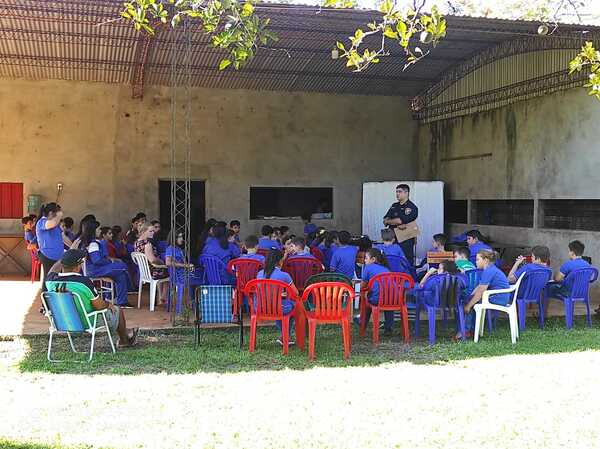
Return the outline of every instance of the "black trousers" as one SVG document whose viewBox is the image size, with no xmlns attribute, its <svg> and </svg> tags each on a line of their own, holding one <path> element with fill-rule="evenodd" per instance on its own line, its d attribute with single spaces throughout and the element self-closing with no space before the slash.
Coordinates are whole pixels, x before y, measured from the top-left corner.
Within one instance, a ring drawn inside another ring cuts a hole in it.
<svg viewBox="0 0 600 449">
<path fill-rule="evenodd" d="M 413 265 L 415 264 L 415 258 L 414 251 L 415 241 L 417 241 L 413 238 L 405 241 L 399 244 L 401 247 L 405 255 L 409 262 Z"/>
<path fill-rule="evenodd" d="M 45 281 L 46 283 L 46 278 L 50 270 L 57 261 L 51 259 L 47 257 L 40 251 L 38 251 L 38 257 L 40 261 L 42 264 L 44 272 L 43 271 L 42 288 L 42 292 L 48 291 L 46 289 Z"/>
</svg>

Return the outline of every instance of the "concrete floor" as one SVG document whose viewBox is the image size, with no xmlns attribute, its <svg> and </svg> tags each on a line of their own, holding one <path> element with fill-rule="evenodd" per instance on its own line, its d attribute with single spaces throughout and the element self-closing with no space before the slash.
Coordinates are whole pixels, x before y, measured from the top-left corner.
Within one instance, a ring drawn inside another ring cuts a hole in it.
<svg viewBox="0 0 600 449">
<path fill-rule="evenodd" d="M 48 332 L 48 322 L 45 316 L 39 313 L 41 306 L 41 301 L 39 297 L 39 282 L 31 283 L 28 278 L 17 276 L 9 276 L 1 275 L 0 280 L 0 302 L 3 306 L 0 316 L 0 336 L 13 335 L 24 335 L 43 334 Z M 148 287 L 145 287 L 142 296 L 141 308 L 125 309 L 125 315 L 128 327 L 139 327 L 143 329 L 166 329 L 172 327 L 170 317 L 164 306 L 157 307 L 154 312 L 149 312 Z M 551 301 L 549 314 L 553 316 L 564 316 L 563 304 L 558 301 Z M 585 307 L 581 304 L 577 304 L 575 313 L 582 316 L 585 312 Z M 592 305 L 594 309 L 600 305 L 600 297 L 592 297 Z M 137 295 L 129 295 L 129 301 L 132 306 L 137 305 Z M 538 311 L 533 306 L 528 313 L 530 315 Z M 221 325 L 203 325 L 203 327 L 218 327 Z"/>
</svg>

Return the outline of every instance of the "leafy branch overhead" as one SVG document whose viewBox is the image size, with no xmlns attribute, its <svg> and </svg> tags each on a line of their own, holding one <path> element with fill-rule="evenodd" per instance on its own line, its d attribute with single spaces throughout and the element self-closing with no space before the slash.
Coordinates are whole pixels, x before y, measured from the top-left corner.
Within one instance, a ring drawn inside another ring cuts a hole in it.
<svg viewBox="0 0 600 449">
<path fill-rule="evenodd" d="M 210 36 L 212 46 L 226 51 L 229 55 L 222 59 L 218 68 L 222 70 L 230 66 L 238 69 L 253 58 L 258 48 L 278 39 L 276 35 L 267 29 L 270 22 L 269 18 L 262 19 L 255 13 L 254 2 L 250 0 L 242 2 L 235 0 L 132 0 L 124 3 L 124 8 L 121 13 L 122 17 L 132 22 L 136 30 L 148 33 L 152 35 L 160 24 L 169 24 L 173 27 L 177 27 L 183 19 L 197 20 L 202 30 Z"/>
<path fill-rule="evenodd" d="M 592 42 L 586 42 L 582 48 L 580 53 L 570 62 L 569 66 L 570 74 L 581 71 L 585 69 L 589 69 L 590 73 L 585 87 L 589 89 L 589 95 L 593 95 L 600 100 L 600 51 L 596 50 Z"/>
</svg>

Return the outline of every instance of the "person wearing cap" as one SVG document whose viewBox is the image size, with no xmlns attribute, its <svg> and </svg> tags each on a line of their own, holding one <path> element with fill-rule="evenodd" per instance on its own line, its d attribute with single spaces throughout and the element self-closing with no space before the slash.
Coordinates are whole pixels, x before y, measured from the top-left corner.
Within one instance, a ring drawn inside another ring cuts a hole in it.
<svg viewBox="0 0 600 449">
<path fill-rule="evenodd" d="M 78 249 L 70 249 L 63 254 L 60 260 L 55 263 L 50 270 L 47 276 L 47 281 L 53 281 L 76 282 L 87 286 L 94 295 L 94 299 L 91 300 L 91 304 L 94 310 L 102 310 L 107 309 L 106 318 L 109 326 L 111 330 L 116 331 L 119 337 L 119 347 L 129 347 L 135 345 L 137 337 L 138 328 L 127 329 L 126 324 L 126 320 L 122 309 L 105 301 L 98 293 L 92 281 L 87 277 L 81 274 L 83 264 L 86 258 L 86 252 Z"/>
</svg>

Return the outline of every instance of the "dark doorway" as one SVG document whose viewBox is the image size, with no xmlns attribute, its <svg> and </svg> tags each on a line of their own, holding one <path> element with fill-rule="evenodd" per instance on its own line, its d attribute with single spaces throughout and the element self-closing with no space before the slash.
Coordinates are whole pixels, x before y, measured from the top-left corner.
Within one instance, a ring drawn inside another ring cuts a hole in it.
<svg viewBox="0 0 600 449">
<path fill-rule="evenodd" d="M 195 248 L 198 237 L 205 223 L 206 218 L 205 213 L 205 181 L 191 181 L 191 209 L 190 213 L 191 223 L 191 248 Z M 170 230 L 171 222 L 171 180 L 159 180 L 159 205 L 161 226 L 165 231 L 165 239 Z M 178 227 L 183 227 L 184 223 L 177 223 Z M 177 181 L 178 184 L 183 185 L 183 181 Z"/>
</svg>

